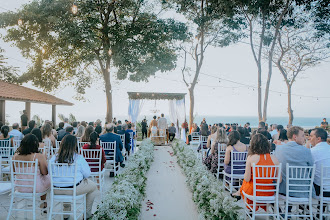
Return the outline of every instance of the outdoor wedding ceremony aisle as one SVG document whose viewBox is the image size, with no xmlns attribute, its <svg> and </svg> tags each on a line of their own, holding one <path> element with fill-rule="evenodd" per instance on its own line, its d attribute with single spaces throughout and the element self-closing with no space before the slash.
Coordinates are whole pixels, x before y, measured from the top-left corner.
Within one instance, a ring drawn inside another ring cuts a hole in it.
<svg viewBox="0 0 330 220">
<path fill-rule="evenodd" d="M 141 219 L 145 220 L 154 219 L 163 219 L 170 220 L 181 219 L 198 220 L 198 215 L 197 208 L 192 199 L 192 194 L 189 190 L 186 184 L 186 178 L 178 164 L 171 147 L 169 146 L 155 146 L 154 160 L 147 174 L 146 196 L 142 204 Z"/>
</svg>

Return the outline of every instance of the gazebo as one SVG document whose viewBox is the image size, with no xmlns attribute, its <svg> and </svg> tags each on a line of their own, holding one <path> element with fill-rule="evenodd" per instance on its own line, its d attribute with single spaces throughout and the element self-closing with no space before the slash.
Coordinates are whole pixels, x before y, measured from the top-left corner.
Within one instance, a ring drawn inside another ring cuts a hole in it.
<svg viewBox="0 0 330 220">
<path fill-rule="evenodd" d="M 25 102 L 25 110 L 27 111 L 27 115 L 29 120 L 31 119 L 31 103 L 49 104 L 52 105 L 52 120 L 55 125 L 56 123 L 56 105 L 64 105 L 71 106 L 74 104 L 61 99 L 56 97 L 39 91 L 22 86 L 5 82 L 0 80 L 0 121 L 5 122 L 5 101 L 7 100 L 12 101 L 16 101 Z"/>
<path fill-rule="evenodd" d="M 172 122 L 179 128 L 179 124 L 184 122 L 186 117 L 185 106 L 185 97 L 186 93 L 163 93 L 143 92 L 128 92 L 129 100 L 129 106 L 128 113 L 129 117 L 132 122 L 136 122 L 141 110 L 143 106 L 143 101 L 146 100 L 168 100 L 169 102 L 169 111 L 170 121 Z M 177 135 L 179 135 L 178 133 L 179 129 L 178 128 L 177 130 Z"/>
</svg>

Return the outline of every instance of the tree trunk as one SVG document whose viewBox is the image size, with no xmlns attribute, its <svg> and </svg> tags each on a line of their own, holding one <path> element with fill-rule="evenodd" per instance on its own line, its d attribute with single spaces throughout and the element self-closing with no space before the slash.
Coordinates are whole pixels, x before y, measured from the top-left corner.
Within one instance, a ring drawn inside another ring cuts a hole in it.
<svg viewBox="0 0 330 220">
<path fill-rule="evenodd" d="M 110 73 L 107 69 L 103 69 L 103 73 L 105 84 L 106 101 L 107 105 L 106 120 L 107 122 L 111 122 L 113 117 L 112 106 L 112 89 L 110 81 Z"/>
<path fill-rule="evenodd" d="M 293 112 L 291 102 L 292 102 L 291 95 L 291 87 L 292 89 L 291 85 L 288 84 L 287 86 L 288 90 L 288 108 L 289 120 L 288 125 L 292 125 L 294 117 L 293 116 Z"/>
<path fill-rule="evenodd" d="M 190 130 L 194 121 L 194 114 L 193 116 L 194 112 L 194 87 L 192 87 L 188 89 L 189 91 L 190 103 L 189 118 L 189 130 Z"/>
</svg>

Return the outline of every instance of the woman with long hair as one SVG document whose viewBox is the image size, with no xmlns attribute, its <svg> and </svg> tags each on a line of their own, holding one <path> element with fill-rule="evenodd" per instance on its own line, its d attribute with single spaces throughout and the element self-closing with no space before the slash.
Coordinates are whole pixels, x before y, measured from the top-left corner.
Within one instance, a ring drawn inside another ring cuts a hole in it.
<svg viewBox="0 0 330 220">
<path fill-rule="evenodd" d="M 98 133 L 94 131 L 94 132 L 91 133 L 90 138 L 90 144 L 86 144 L 81 148 L 86 149 L 101 149 L 102 151 L 101 169 L 102 171 L 104 167 L 104 165 L 106 161 L 105 153 L 103 149 L 100 145 L 97 144 L 97 141 L 99 137 Z M 94 167 L 89 167 L 91 168 L 91 172 L 98 172 L 99 170 L 97 166 L 97 165 L 92 166 Z M 88 159 L 87 162 L 94 162 L 96 161 L 92 159 Z"/>
<path fill-rule="evenodd" d="M 33 128 L 31 132 L 31 134 L 34 134 L 37 138 L 39 142 L 39 148 L 44 148 L 45 144 L 44 142 L 43 144 L 42 134 L 40 129 L 38 128 Z"/>
<path fill-rule="evenodd" d="M 0 140 L 10 140 L 10 141 L 11 146 L 15 146 L 13 144 L 14 136 L 10 135 L 9 134 L 9 127 L 7 125 L 3 125 L 1 128 Z"/>
<path fill-rule="evenodd" d="M 218 144 L 227 144 L 228 142 L 228 138 L 226 132 L 222 127 L 218 127 L 216 134 L 216 137 L 211 146 L 210 153 L 210 155 L 205 159 L 204 164 L 210 169 L 212 173 L 217 173 L 218 163 Z"/>
<path fill-rule="evenodd" d="M 88 125 L 85 130 L 83 136 L 81 136 L 80 141 L 83 142 L 90 142 L 90 135 L 93 131 L 94 133 L 94 127 L 90 125 Z"/>
<path fill-rule="evenodd" d="M 252 137 L 248 155 L 246 162 L 245 174 L 244 175 L 244 180 L 239 192 L 238 192 L 233 195 L 237 196 L 240 194 L 244 198 L 242 191 L 249 195 L 253 195 L 253 174 L 254 170 L 252 170 L 252 164 L 261 165 L 266 166 L 279 165 L 279 161 L 275 156 L 270 154 L 271 148 L 267 138 L 261 134 L 256 134 L 252 136 Z M 262 189 L 266 191 L 263 192 L 257 192 L 257 196 L 273 196 L 274 192 L 267 191 L 273 189 L 273 186 L 258 186 L 258 189 Z M 262 183 L 269 184 L 273 183 L 274 180 L 271 179 L 267 180 L 262 180 Z M 247 199 L 248 204 L 252 204 L 251 200 Z M 266 207 L 260 206 L 264 209 Z"/>
<path fill-rule="evenodd" d="M 81 125 L 80 125 L 77 130 L 77 133 L 74 135 L 78 138 L 81 138 L 83 136 L 85 129 L 85 127 Z"/>
<path fill-rule="evenodd" d="M 14 160 L 27 161 L 34 161 L 38 158 L 38 165 L 36 181 L 36 193 L 41 193 L 45 191 L 50 188 L 50 178 L 48 174 L 47 164 L 47 160 L 45 155 L 39 153 L 39 141 L 37 137 L 33 134 L 26 134 L 22 140 L 20 145 L 12 159 Z M 17 191 L 24 193 L 32 193 L 32 187 L 17 187 Z M 31 175 L 20 174 L 20 179 L 32 179 Z M 32 185 L 32 181 L 21 181 L 17 184 L 24 185 Z M 46 194 L 40 197 L 44 201 L 46 198 Z M 46 202 L 40 207 L 42 208 L 46 208 Z M 31 172 L 31 170 L 27 170 L 26 172 Z M 27 169 L 32 169 L 28 167 Z"/>
<path fill-rule="evenodd" d="M 248 150 L 247 146 L 244 144 L 240 142 L 240 135 L 238 131 L 233 131 L 229 133 L 228 138 L 229 139 L 228 144 L 226 150 L 224 162 L 225 166 L 225 172 L 227 173 L 231 173 L 231 151 L 236 152 L 247 152 Z M 243 174 L 244 172 L 243 170 L 242 173 L 236 173 L 239 174 Z"/>
<path fill-rule="evenodd" d="M 74 136 L 69 134 L 64 137 L 60 145 L 60 148 L 57 155 L 51 158 L 50 163 L 68 163 L 69 165 L 74 163 L 77 167 L 76 180 L 76 191 L 77 195 L 86 194 L 86 217 L 89 218 L 92 216 L 91 212 L 93 203 L 95 198 L 97 194 L 97 187 L 95 183 L 87 178 L 89 177 L 91 173 L 90 168 L 87 162 L 82 155 L 79 155 L 77 151 L 77 138 Z M 73 186 L 69 184 L 65 184 L 65 182 L 72 182 L 72 178 L 58 177 L 54 177 L 54 179 L 60 178 L 60 181 L 64 183 L 59 187 L 69 188 Z M 67 194 L 72 194 L 72 191 L 67 191 L 66 190 Z M 65 191 L 60 193 L 65 194 Z"/>
<path fill-rule="evenodd" d="M 52 133 L 52 128 L 50 124 L 49 123 L 45 123 L 43 127 L 42 128 L 42 134 L 43 142 L 45 143 L 50 141 L 53 147 L 57 146 L 56 145 L 56 140 L 53 134 Z"/>
</svg>

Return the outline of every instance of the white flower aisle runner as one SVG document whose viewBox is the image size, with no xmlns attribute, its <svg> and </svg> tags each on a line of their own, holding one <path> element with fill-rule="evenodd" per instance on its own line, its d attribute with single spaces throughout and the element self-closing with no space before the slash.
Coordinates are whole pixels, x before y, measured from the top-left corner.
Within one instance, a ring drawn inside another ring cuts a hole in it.
<svg viewBox="0 0 330 220">
<path fill-rule="evenodd" d="M 154 156 L 154 160 L 147 174 L 146 196 L 142 204 L 141 219 L 146 220 L 152 219 L 167 220 L 187 219 L 192 220 L 198 220 L 198 215 L 197 208 L 192 199 L 192 194 L 189 190 L 186 184 L 186 177 L 185 177 L 176 161 L 176 156 L 174 156 L 172 148 L 168 146 L 155 146 Z"/>
</svg>

